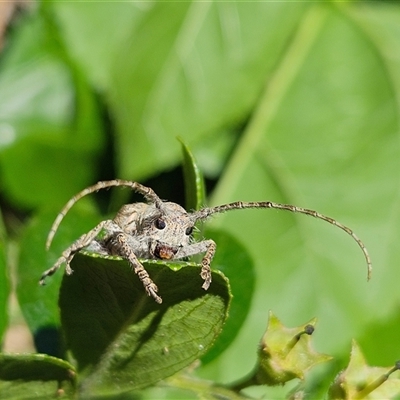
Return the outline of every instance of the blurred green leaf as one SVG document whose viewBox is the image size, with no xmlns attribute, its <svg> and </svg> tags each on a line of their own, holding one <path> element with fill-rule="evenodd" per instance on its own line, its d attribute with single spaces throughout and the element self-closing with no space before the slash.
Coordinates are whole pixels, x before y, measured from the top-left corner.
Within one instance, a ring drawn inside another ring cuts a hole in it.
<svg viewBox="0 0 400 400">
<path fill-rule="evenodd" d="M 213 272 L 213 281 L 209 290 L 205 291 L 201 288 L 200 267 L 157 262 L 145 262 L 144 266 L 158 287 L 164 302 L 160 305 L 147 296 L 142 284 L 125 261 L 113 260 L 77 254 L 71 265 L 74 271 L 72 277 L 65 276 L 62 283 L 59 302 L 63 329 L 65 333 L 67 347 L 78 362 L 79 368 L 89 374 L 81 383 L 81 391 L 85 396 L 118 393 L 147 386 L 171 375 L 187 366 L 206 352 L 219 334 L 225 321 L 230 300 L 229 284 L 222 274 Z"/>
<path fill-rule="evenodd" d="M 20 245 L 21 245 L 18 266 L 17 296 L 23 314 L 30 329 L 34 335 L 39 335 L 44 331 L 50 329 L 59 329 L 59 311 L 57 303 L 59 288 L 62 276 L 64 272 L 64 266 L 53 276 L 48 278 L 45 286 L 39 286 L 39 280 L 42 274 L 46 269 L 50 268 L 65 249 L 82 234 L 95 226 L 99 221 L 99 217 L 91 210 L 85 207 L 83 199 L 68 215 L 60 227 L 49 251 L 45 249 L 46 237 L 57 214 L 56 212 L 44 211 L 36 215 L 26 227 L 21 238 Z"/>
<path fill-rule="evenodd" d="M 9 295 L 9 280 L 7 271 L 6 242 L 6 234 L 3 222 L 2 215 L 0 211 L 0 344 L 1 342 L 8 323 L 8 308 L 7 304 Z"/>
<path fill-rule="evenodd" d="M 363 352 L 371 364 L 380 365 L 390 365 L 393 361 L 393 357 L 400 357 L 400 347 L 398 344 L 398 332 L 400 325 L 400 308 L 396 306 L 389 315 L 384 315 L 380 316 L 367 325 L 366 325 L 362 334 L 358 336 L 357 341 L 363 350 Z M 379 338 L 379 343 L 377 343 L 377 338 Z"/>
<path fill-rule="evenodd" d="M 102 92 L 110 92 L 110 71 L 118 54 L 125 47 L 127 36 L 147 11 L 153 7 L 155 3 L 124 3 L 112 2 L 97 3 L 95 8 L 92 2 L 85 2 L 75 3 L 60 1 L 48 1 L 42 4 L 57 22 L 60 28 L 60 33 L 72 57 L 80 66 L 94 86 Z"/>
<path fill-rule="evenodd" d="M 173 386 L 171 387 L 167 387 L 164 385 L 160 385 L 158 386 L 153 386 L 145 389 L 141 391 L 140 398 L 143 400 L 155 400 L 153 399 L 162 400 L 198 400 L 199 398 L 198 393 L 189 389 L 183 389 L 177 388 Z"/>
<path fill-rule="evenodd" d="M 134 24 L 114 62 L 110 84 L 110 104 L 117 128 L 116 149 L 119 155 L 117 169 L 122 177 L 142 179 L 166 167 L 177 163 L 180 155 L 173 139 L 179 134 L 188 144 L 201 140 L 213 146 L 212 134 L 229 124 L 238 123 L 250 113 L 259 95 L 260 87 L 273 69 L 305 8 L 305 4 L 271 3 L 204 3 L 195 1 L 176 3 L 153 2 L 138 23 Z"/>
<path fill-rule="evenodd" d="M 226 349 L 227 349 L 236 338 L 245 321 L 250 309 L 256 283 L 256 279 L 253 261 L 246 249 L 241 243 L 228 233 L 221 230 L 206 229 L 205 234 L 207 238 L 212 238 L 217 244 L 217 250 L 211 266 L 213 270 L 218 270 L 228 277 L 233 297 L 232 298 L 228 319 L 221 334 L 217 339 L 211 350 L 202 357 L 202 363 L 208 363 L 220 355 Z"/>
<path fill-rule="evenodd" d="M 55 397 L 57 393 L 71 394 L 75 383 L 75 376 L 74 367 L 66 361 L 42 354 L 14 354 L 12 355 L 0 354 L 0 399 L 8 400 L 11 399 L 50 399 Z"/>
<path fill-rule="evenodd" d="M 228 124 L 236 124 L 250 112 L 259 95 L 260 88 L 275 66 L 306 7 L 304 4 L 270 3 L 203 3 L 194 1 L 181 3 L 150 2 L 140 8 L 136 3 L 116 6 L 102 5 L 93 10 L 90 4 L 77 6 L 71 3 L 55 2 L 52 7 L 62 27 L 62 33 L 71 51 L 93 81 L 100 85 L 107 96 L 117 125 L 116 149 L 119 156 L 117 169 L 121 177 L 140 179 L 178 162 L 179 151 L 175 144 L 175 137 L 180 134 L 186 142 L 194 143 L 203 140 L 212 147 L 211 135 Z M 109 22 L 116 19 L 120 22 L 117 27 Z M 95 32 L 103 31 L 100 38 Z"/>
<path fill-rule="evenodd" d="M 163 381 L 157 386 L 149 390 L 144 390 L 145 398 L 150 398 L 165 399 L 178 399 L 180 398 L 187 399 L 216 400 L 214 399 L 239 400 L 246 399 L 249 397 L 243 396 L 225 387 L 216 385 L 213 381 L 200 380 L 192 376 L 189 371 L 183 371 Z"/>
<path fill-rule="evenodd" d="M 398 179 L 398 160 L 399 156 L 397 82 L 400 69 L 385 69 L 382 58 L 391 45 L 396 55 L 398 44 L 386 41 L 378 47 L 368 34 L 346 13 L 347 7 L 321 4 L 311 6 L 288 45 L 285 54 L 267 84 L 256 109 L 212 197 L 212 205 L 238 200 L 247 201 L 268 200 L 298 205 L 317 210 L 351 227 L 366 244 L 375 266 L 371 281 L 367 284 L 365 261 L 355 242 L 336 228 L 304 216 L 269 210 L 228 212 L 210 222 L 213 227 L 222 228 L 236 236 L 249 251 L 255 262 L 257 281 L 251 312 L 235 343 L 218 360 L 211 368 L 203 370 L 202 376 L 225 381 L 244 374 L 254 365 L 253 345 L 258 341 L 261 329 L 260 317 L 270 308 L 291 324 L 317 315 L 320 329 L 315 339 L 317 347 L 330 354 L 340 353 L 353 336 L 364 331 L 366 323 L 382 313 L 398 307 L 398 249 L 396 243 L 399 236 Z M 369 27 L 377 37 L 384 24 L 395 36 L 394 25 L 385 25 L 386 12 L 373 18 L 382 25 Z M 397 7 L 389 8 L 400 17 Z"/>
<path fill-rule="evenodd" d="M 2 189 L 3 195 L 20 207 L 31 208 L 44 204 L 48 206 L 59 204 L 87 183 L 95 175 L 95 158 L 102 146 L 103 141 L 96 102 L 84 78 L 68 59 L 57 37 L 57 33 L 47 19 L 37 10 L 30 15 L 24 15 L 19 22 L 19 27 L 10 38 L 10 47 L 3 53 L 0 68 L 0 109 L 0 158 Z"/>
</svg>

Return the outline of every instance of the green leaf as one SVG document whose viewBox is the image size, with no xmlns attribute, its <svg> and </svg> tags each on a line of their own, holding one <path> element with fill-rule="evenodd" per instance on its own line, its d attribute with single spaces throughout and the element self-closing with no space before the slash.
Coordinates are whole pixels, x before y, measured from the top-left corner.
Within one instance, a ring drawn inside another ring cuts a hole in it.
<svg viewBox="0 0 400 400">
<path fill-rule="evenodd" d="M 229 277 L 230 284 L 232 289 L 233 297 L 230 308 L 229 316 L 222 333 L 218 338 L 211 350 L 202 357 L 202 362 L 207 363 L 214 359 L 230 345 L 236 337 L 249 311 L 255 284 L 254 268 L 254 264 L 244 247 L 235 238 L 223 231 L 218 231 L 206 230 L 206 236 L 212 238 L 218 245 L 218 249 L 212 263 L 212 268 L 220 271 Z M 180 139 L 184 158 L 183 164 L 187 204 L 186 209 L 198 210 L 205 205 L 205 189 L 203 176 L 192 153 L 182 139 Z M 198 240 L 201 240 L 203 236 L 197 235 Z"/>
<path fill-rule="evenodd" d="M 20 241 L 20 251 L 18 265 L 17 297 L 24 317 L 33 335 L 40 338 L 42 334 L 52 330 L 57 331 L 60 325 L 59 316 L 59 311 L 57 303 L 59 288 L 63 272 L 64 266 L 54 275 L 48 278 L 45 286 L 39 286 L 39 280 L 43 272 L 51 267 L 65 249 L 82 234 L 95 226 L 99 221 L 99 217 L 89 207 L 83 207 L 86 201 L 82 200 L 68 215 L 60 226 L 50 250 L 46 251 L 45 247 L 46 237 L 57 214 L 53 211 L 43 211 L 35 216 L 25 228 Z M 47 346 L 44 342 L 43 347 L 38 350 L 42 352 L 47 352 Z M 62 356 L 59 348 L 53 355 Z M 40 343 L 35 343 L 40 346 Z"/>
<path fill-rule="evenodd" d="M 256 104 L 261 88 L 278 61 L 306 8 L 305 4 L 290 4 L 269 2 L 244 4 L 236 3 L 203 3 L 195 2 L 173 3 L 146 3 L 146 7 L 136 4 L 102 4 L 95 8 L 89 4 L 78 4 L 54 1 L 45 3 L 52 11 L 61 28 L 61 34 L 70 52 L 97 88 L 105 94 L 117 124 L 118 175 L 140 180 L 151 175 L 168 165 L 179 162 L 179 151 L 173 140 L 178 134 L 209 152 L 201 157 L 205 168 L 215 174 L 215 164 L 221 165 L 221 147 L 225 156 L 231 147 L 233 135 L 230 125 L 240 125 Z M 109 23 L 110 19 L 119 22 L 117 27 Z"/>
<path fill-rule="evenodd" d="M 75 384 L 75 374 L 74 367 L 66 361 L 57 358 L 42 354 L 18 354 L 12 355 L 0 354 L 0 399 L 8 400 L 11 399 L 49 399 L 53 398 L 58 394 L 72 394 Z"/>
<path fill-rule="evenodd" d="M 0 211 L 0 344 L 2 341 L 2 339 L 7 326 L 8 320 L 8 307 L 9 285 L 9 281 L 7 272 L 7 268 L 6 247 L 7 246 L 6 239 L 6 233 L 4 227 L 2 216 Z"/>
<path fill-rule="evenodd" d="M 188 365 L 201 356 L 209 349 L 219 334 L 225 321 L 230 300 L 229 287 L 228 283 L 221 273 L 213 272 L 213 281 L 209 290 L 205 291 L 201 288 L 200 267 L 184 263 L 174 264 L 144 262 L 144 266 L 158 287 L 164 302 L 160 305 L 147 296 L 142 284 L 125 261 L 105 259 L 77 253 L 71 265 L 74 271 L 73 276 L 65 276 L 62 283 L 59 302 L 63 329 L 65 333 L 66 343 L 78 363 L 79 369 L 89 375 L 81 382 L 81 393 L 85 395 L 118 393 L 150 385 L 173 374 Z"/>
<path fill-rule="evenodd" d="M 353 341 L 350 360 L 347 368 L 339 373 L 335 379 L 334 383 L 330 386 L 329 395 L 329 399 L 344 399 L 348 400 L 359 399 L 398 399 L 400 392 L 400 374 L 398 370 L 400 367 L 400 362 L 397 362 L 395 367 L 374 367 L 368 366 L 359 346 Z"/>
<path fill-rule="evenodd" d="M 259 351 L 258 371 L 255 374 L 254 382 L 258 384 L 276 385 L 285 383 L 295 378 L 304 379 L 306 372 L 317 364 L 331 359 L 331 357 L 324 354 L 317 353 L 313 348 L 311 344 L 311 335 L 315 329 L 316 319 L 312 320 L 306 324 L 293 328 L 287 328 L 279 321 L 277 317 L 270 312 L 269 317 L 268 328 L 261 341 Z"/>
<path fill-rule="evenodd" d="M 398 329 L 400 325 L 400 312 L 399 308 L 394 308 L 391 314 L 382 316 L 371 321 L 371 323 L 366 326 L 362 334 L 358 336 L 357 340 L 365 355 L 370 362 L 377 365 L 388 365 L 393 362 L 393 357 L 397 356 L 397 352 L 393 350 L 393 344 L 397 342 L 398 338 Z M 377 338 L 379 338 L 379 344 L 377 344 Z"/>
<path fill-rule="evenodd" d="M 255 261 L 257 281 L 251 312 L 233 347 L 219 357 L 219 364 L 205 377 L 227 381 L 244 374 L 253 366 L 252 350 L 262 326 L 260 315 L 273 308 L 289 325 L 317 314 L 319 325 L 316 347 L 328 353 L 341 353 L 354 334 L 361 335 L 368 323 L 380 315 L 398 312 L 399 253 L 396 244 L 400 235 L 400 216 L 398 204 L 398 163 L 400 148 L 397 134 L 399 115 L 398 100 L 400 69 L 395 54 L 399 54 L 398 27 L 400 13 L 397 7 L 380 5 L 369 6 L 343 5 L 338 8 L 332 4 L 323 3 L 311 6 L 290 41 L 273 75 L 269 78 L 258 104 L 211 198 L 211 204 L 216 205 L 238 200 L 247 201 L 268 200 L 307 207 L 328 215 L 349 226 L 366 244 L 375 267 L 371 281 L 367 283 L 365 261 L 355 242 L 340 230 L 323 222 L 305 216 L 269 210 L 227 212 L 209 222 L 213 227 L 227 230 L 241 241 Z M 363 24 L 354 20 L 351 11 L 357 13 Z M 369 13 L 369 19 L 363 18 L 363 11 Z M 396 352 L 395 343 L 387 345 Z M 390 32 L 381 37 L 382 30 Z"/>
<path fill-rule="evenodd" d="M 228 124 L 237 123 L 248 115 L 257 100 L 262 85 L 273 69 L 305 8 L 303 4 L 271 3 L 235 3 L 217 2 L 205 3 L 193 1 L 176 3 L 157 2 L 148 7 L 139 22 L 134 24 L 114 62 L 110 82 L 110 103 L 118 131 L 116 150 L 118 154 L 118 170 L 121 175 L 141 179 L 178 162 L 179 151 L 174 142 L 174 138 L 178 133 L 187 142 L 203 141 L 213 148 L 213 136 Z M 93 45 L 99 45 L 97 38 Z"/>
<path fill-rule="evenodd" d="M 205 185 L 203 176 L 192 153 L 189 148 L 182 139 L 178 138 L 180 139 L 183 156 L 183 168 L 185 185 L 186 203 L 186 209 L 190 211 L 191 210 L 197 210 L 205 205 Z"/>
<path fill-rule="evenodd" d="M 211 265 L 212 269 L 220 271 L 226 275 L 229 279 L 232 295 L 232 299 L 229 312 L 229 316 L 222 332 L 209 352 L 202 357 L 202 364 L 208 363 L 220 355 L 223 351 L 227 349 L 236 338 L 249 313 L 256 283 L 256 279 L 253 261 L 245 247 L 236 239 L 231 235 L 221 230 L 206 229 L 205 234 L 207 238 L 212 238 L 217 244 L 217 250 Z"/>
<path fill-rule="evenodd" d="M 261 385 L 266 385 L 270 386 L 283 385 L 289 381 L 296 379 L 304 380 L 306 373 L 317 364 L 322 362 L 329 361 L 332 357 L 316 352 L 311 344 L 311 336 L 314 331 L 316 320 L 315 318 L 308 323 L 295 328 L 288 328 L 284 326 L 271 311 L 269 315 L 268 327 L 260 342 L 258 352 L 258 360 L 255 368 L 242 379 L 227 386 L 237 392 L 252 386 Z M 297 398 L 301 398 L 303 390 L 298 387 L 292 394 Z"/>
<path fill-rule="evenodd" d="M 177 388 L 173 386 L 171 387 L 166 387 L 164 384 L 159 386 L 153 386 L 145 389 L 141 391 L 140 396 L 141 400 L 155 400 L 153 399 L 162 400 L 198 400 L 199 398 L 198 393 L 189 389 L 183 389 Z M 136 400 L 133 397 L 132 400 Z"/>
<path fill-rule="evenodd" d="M 10 40 L 8 51 L 4 53 L 0 70 L 0 107 L 2 111 L 0 118 L 0 164 L 2 172 L 1 180 L 3 193 L 9 201 L 22 208 L 33 208 L 44 204 L 48 206 L 57 205 L 83 187 L 93 178 L 95 169 L 94 158 L 103 145 L 102 133 L 99 124 L 98 107 L 85 79 L 68 59 L 49 20 L 38 9 L 29 14 L 24 14 L 18 22 L 18 29 L 14 30 Z"/>
<path fill-rule="evenodd" d="M 97 3 L 95 8 L 92 2 L 75 3 L 59 1 L 49 1 L 42 4 L 52 13 L 53 19 L 57 21 L 60 27 L 60 33 L 70 53 L 95 87 L 102 92 L 110 91 L 110 73 L 116 57 L 125 45 L 126 37 L 152 5 L 149 3 L 144 6 L 134 2 L 129 4 L 116 2 L 112 3 Z M 118 20 L 118 24 L 109 23 Z"/>
</svg>

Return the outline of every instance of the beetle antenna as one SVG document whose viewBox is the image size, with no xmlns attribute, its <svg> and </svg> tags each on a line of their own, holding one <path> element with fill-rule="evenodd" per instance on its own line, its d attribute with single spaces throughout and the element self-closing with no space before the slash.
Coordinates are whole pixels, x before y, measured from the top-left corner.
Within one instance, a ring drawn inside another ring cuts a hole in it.
<svg viewBox="0 0 400 400">
<path fill-rule="evenodd" d="M 101 181 L 91 186 L 86 188 L 71 198 L 66 204 L 57 216 L 49 232 L 46 242 L 46 248 L 48 250 L 61 222 L 65 216 L 73 206 L 76 203 L 82 198 L 90 194 L 106 188 L 121 186 L 125 187 L 129 187 L 133 190 L 143 195 L 147 201 L 154 204 L 159 209 L 163 209 L 163 202 L 152 189 L 144 186 L 136 182 L 126 180 L 114 179 L 116 180 L 105 181 Z"/>
<path fill-rule="evenodd" d="M 367 279 L 370 279 L 372 271 L 372 266 L 371 259 L 365 245 L 351 229 L 332 218 L 319 213 L 316 211 L 291 205 L 276 203 L 268 201 L 264 202 L 243 202 L 239 201 L 210 208 L 204 208 L 197 211 L 192 214 L 195 221 L 204 220 L 214 214 L 232 210 L 258 208 L 266 208 L 283 210 L 306 215 L 328 222 L 328 223 L 337 227 L 344 231 L 353 238 L 363 252 L 367 266 Z"/>
</svg>

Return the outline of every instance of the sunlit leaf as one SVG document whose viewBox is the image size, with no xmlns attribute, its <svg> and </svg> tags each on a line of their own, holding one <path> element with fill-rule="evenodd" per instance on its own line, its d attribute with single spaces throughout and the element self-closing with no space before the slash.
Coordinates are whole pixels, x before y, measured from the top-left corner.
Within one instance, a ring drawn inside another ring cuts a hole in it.
<svg viewBox="0 0 400 400">
<path fill-rule="evenodd" d="M 220 332 L 225 321 L 230 300 L 229 287 L 226 279 L 219 273 L 213 273 L 213 280 L 208 292 L 201 289 L 200 267 L 182 264 L 144 263 L 145 268 L 158 287 L 163 300 L 161 306 L 147 295 L 140 280 L 130 269 L 127 262 L 77 254 L 71 265 L 74 270 L 73 276 L 65 276 L 62 283 L 59 302 L 61 311 L 62 324 L 65 334 L 67 347 L 78 362 L 79 370 L 90 374 L 81 383 L 81 392 L 87 394 L 121 392 L 147 386 L 169 376 L 187 366 L 206 352 L 211 346 Z"/>
<path fill-rule="evenodd" d="M 254 112 L 211 198 L 212 205 L 239 200 L 246 201 L 269 200 L 311 208 L 334 218 L 347 225 L 365 242 L 375 266 L 371 281 L 367 283 L 365 261 L 356 243 L 345 233 L 323 222 L 304 216 L 270 210 L 232 211 L 212 220 L 212 226 L 228 230 L 246 246 L 255 262 L 257 284 L 250 314 L 234 348 L 220 357 L 220 368 L 215 367 L 208 376 L 225 380 L 246 373 L 253 362 L 250 355 L 261 328 L 260 316 L 268 309 L 272 309 L 291 325 L 318 315 L 319 333 L 315 339 L 317 347 L 328 353 L 343 352 L 344 346 L 357 331 L 361 336 L 368 320 L 373 321 L 380 313 L 398 312 L 399 253 L 396 244 L 399 236 L 398 185 L 398 163 L 400 147 L 397 135 L 399 114 L 397 97 L 399 68 L 397 60 L 390 56 L 390 72 L 383 65 L 391 54 L 398 54 L 398 26 L 395 22 L 400 17 L 398 7 L 358 7 L 352 2 L 353 11 L 369 9 L 374 25 L 365 20 L 362 26 L 346 13 L 346 4 L 339 8 L 327 3 L 320 3 L 310 8 L 290 41 L 280 62 L 261 95 L 258 107 Z M 382 27 L 392 33 L 381 37 Z M 241 358 L 240 366 L 234 363 Z"/>
<path fill-rule="evenodd" d="M 221 129 L 232 123 L 237 124 L 250 113 L 258 98 L 260 87 L 264 85 L 266 75 L 270 74 L 273 70 L 306 7 L 302 4 L 266 3 L 241 4 L 237 3 L 157 3 L 101 4 L 95 8 L 87 3 L 50 2 L 49 6 L 61 27 L 61 34 L 71 53 L 92 81 L 109 99 L 119 127 L 118 131 L 117 150 L 119 154 L 119 174 L 130 177 L 148 176 L 166 163 L 179 162 L 179 149 L 173 141 L 177 135 L 184 137 L 186 141 L 202 140 L 201 147 L 216 149 L 221 147 Z M 224 147 L 233 141 L 227 134 L 224 140 Z M 205 165 L 210 158 L 203 152 L 202 160 Z M 111 20 L 119 20 L 118 27 L 110 24 Z M 140 115 L 145 117 L 142 124 Z"/>
</svg>

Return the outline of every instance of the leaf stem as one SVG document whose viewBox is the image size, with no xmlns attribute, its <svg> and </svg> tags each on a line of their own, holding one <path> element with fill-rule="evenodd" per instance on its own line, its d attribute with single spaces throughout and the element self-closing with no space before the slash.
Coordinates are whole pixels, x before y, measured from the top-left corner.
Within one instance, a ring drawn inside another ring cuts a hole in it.
<svg viewBox="0 0 400 400">
<path fill-rule="evenodd" d="M 226 385 L 229 389 L 235 392 L 240 392 L 241 390 L 251 386 L 259 385 L 258 384 L 256 377 L 257 375 L 257 371 L 254 371 L 247 376 L 230 384 Z"/>
<path fill-rule="evenodd" d="M 197 393 L 201 399 L 216 399 L 243 400 L 243 397 L 234 392 L 238 391 L 233 388 L 220 386 L 211 381 L 195 378 L 185 374 L 178 374 L 169 378 L 162 383 L 165 385 L 171 387 L 178 388 L 191 391 Z"/>
</svg>

